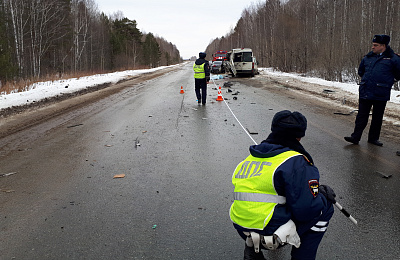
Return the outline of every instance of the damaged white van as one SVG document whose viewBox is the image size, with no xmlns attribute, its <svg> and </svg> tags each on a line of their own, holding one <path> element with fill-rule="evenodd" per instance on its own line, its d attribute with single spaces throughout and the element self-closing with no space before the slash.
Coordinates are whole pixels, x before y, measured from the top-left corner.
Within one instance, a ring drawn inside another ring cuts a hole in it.
<svg viewBox="0 0 400 260">
<path fill-rule="evenodd" d="M 238 49 L 234 49 L 231 51 L 227 53 L 228 62 L 227 60 L 226 65 L 226 66 L 229 70 L 234 76 L 239 75 L 249 75 L 253 77 L 254 75 L 258 74 L 258 68 L 256 59 L 253 55 L 252 49 L 248 48 L 242 48 Z"/>
</svg>

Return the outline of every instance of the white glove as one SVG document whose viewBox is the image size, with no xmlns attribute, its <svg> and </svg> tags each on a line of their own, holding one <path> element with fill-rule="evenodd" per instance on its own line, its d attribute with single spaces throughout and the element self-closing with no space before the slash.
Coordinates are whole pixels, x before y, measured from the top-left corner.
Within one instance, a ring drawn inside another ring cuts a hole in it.
<svg viewBox="0 0 400 260">
<path fill-rule="evenodd" d="M 287 243 L 293 245 L 297 248 L 299 248 L 301 243 L 299 235 L 297 233 L 295 223 L 291 220 L 290 219 L 287 223 L 279 227 L 274 233 L 275 236 L 279 243 L 282 244 Z"/>
</svg>

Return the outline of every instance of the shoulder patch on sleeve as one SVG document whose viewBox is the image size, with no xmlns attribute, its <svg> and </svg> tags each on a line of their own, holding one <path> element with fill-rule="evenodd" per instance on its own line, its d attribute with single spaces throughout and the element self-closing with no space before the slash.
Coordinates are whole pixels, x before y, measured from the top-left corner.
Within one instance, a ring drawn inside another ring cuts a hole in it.
<svg viewBox="0 0 400 260">
<path fill-rule="evenodd" d="M 312 179 L 313 180 L 309 180 L 308 183 L 310 191 L 314 198 L 318 195 L 319 191 L 319 184 L 318 180 Z"/>
</svg>

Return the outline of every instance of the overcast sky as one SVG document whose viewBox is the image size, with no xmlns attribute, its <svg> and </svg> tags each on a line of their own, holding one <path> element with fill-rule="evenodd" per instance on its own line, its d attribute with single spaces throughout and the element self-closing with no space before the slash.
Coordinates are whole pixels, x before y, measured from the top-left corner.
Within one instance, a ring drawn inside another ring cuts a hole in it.
<svg viewBox="0 0 400 260">
<path fill-rule="evenodd" d="M 174 44 L 180 52 L 181 57 L 186 59 L 194 56 L 198 56 L 199 52 L 204 51 L 212 39 L 226 35 L 236 24 L 241 15 L 242 11 L 252 3 L 256 3 L 259 1 L 233 0 L 204 0 L 200 1 L 182 0 L 94 0 L 97 4 L 100 11 L 110 15 L 118 11 L 122 12 L 124 16 L 131 20 L 136 20 L 138 29 L 143 32 L 150 32 Z M 207 54 L 209 60 L 212 54 Z"/>
</svg>

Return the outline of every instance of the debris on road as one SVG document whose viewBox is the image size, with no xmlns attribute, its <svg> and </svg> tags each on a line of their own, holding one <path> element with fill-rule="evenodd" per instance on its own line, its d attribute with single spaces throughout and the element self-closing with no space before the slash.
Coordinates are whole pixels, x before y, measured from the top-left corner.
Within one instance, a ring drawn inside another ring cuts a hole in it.
<svg viewBox="0 0 400 260">
<path fill-rule="evenodd" d="M 16 172 L 12 172 L 8 173 L 0 174 L 0 177 L 4 177 L 12 175 L 18 173 Z"/>
<path fill-rule="evenodd" d="M 348 113 L 338 112 L 334 112 L 334 114 L 341 115 L 350 115 L 359 110 L 357 109 L 355 110 L 353 110 Z"/>
<path fill-rule="evenodd" d="M 229 88 L 234 84 L 230 82 L 225 82 L 223 85 L 223 87 L 228 88 Z"/>
<path fill-rule="evenodd" d="M 223 79 L 223 76 L 221 75 L 212 75 L 211 78 L 213 80 Z"/>
<path fill-rule="evenodd" d="M 137 150 L 138 145 L 139 147 L 140 145 L 138 137 L 135 139 L 135 147 Z"/>
<path fill-rule="evenodd" d="M 124 178 L 125 176 L 125 174 L 117 174 L 116 175 L 115 174 L 113 178 L 115 179 L 116 178 Z"/>
<path fill-rule="evenodd" d="M 387 179 L 391 177 L 393 175 L 389 174 L 386 174 L 382 172 L 377 171 L 375 172 L 381 175 L 381 177 L 382 177 Z"/>
<path fill-rule="evenodd" d="M 80 126 L 84 124 L 75 124 L 77 125 L 73 125 L 66 127 L 69 128 Z"/>
<path fill-rule="evenodd" d="M 250 134 L 258 135 L 257 134 L 259 133 L 254 130 L 251 130 L 248 128 L 246 128 L 247 132 Z"/>
<path fill-rule="evenodd" d="M 10 193 L 15 192 L 15 190 L 9 189 L 0 189 L 1 192 Z"/>
</svg>

